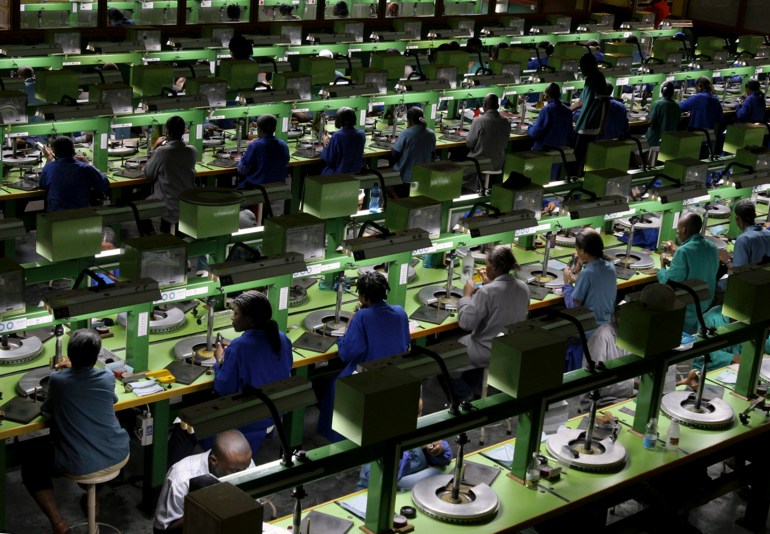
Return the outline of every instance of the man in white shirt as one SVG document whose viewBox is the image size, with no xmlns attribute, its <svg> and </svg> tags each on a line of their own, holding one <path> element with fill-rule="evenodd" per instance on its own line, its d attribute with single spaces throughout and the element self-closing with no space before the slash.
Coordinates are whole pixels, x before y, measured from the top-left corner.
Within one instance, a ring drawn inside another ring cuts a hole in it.
<svg viewBox="0 0 770 534">
<path fill-rule="evenodd" d="M 184 519 L 184 500 L 189 490 L 189 480 L 199 476 L 210 474 L 218 478 L 241 471 L 254 466 L 252 459 L 252 451 L 246 438 L 237 430 L 230 430 L 218 434 L 210 451 L 190 456 L 175 463 L 169 470 L 160 495 L 157 507 L 153 526 L 155 532 L 169 533 L 173 532 L 182 533 Z"/>
</svg>

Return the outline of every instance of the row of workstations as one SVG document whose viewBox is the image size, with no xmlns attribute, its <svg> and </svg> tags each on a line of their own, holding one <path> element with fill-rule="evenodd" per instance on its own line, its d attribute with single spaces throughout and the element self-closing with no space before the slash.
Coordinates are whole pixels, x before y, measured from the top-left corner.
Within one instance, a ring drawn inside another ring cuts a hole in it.
<svg viewBox="0 0 770 534">
<path fill-rule="evenodd" d="M 322 259 L 285 255 L 296 247 L 285 244 L 286 231 L 298 227 L 280 220 L 268 221 L 265 229 L 236 233 L 236 226 L 224 234 L 202 232 L 215 226 L 204 215 L 189 234 L 197 239 L 173 245 L 186 251 L 184 257 L 209 254 L 209 278 L 192 277 L 158 291 L 140 281 L 120 292 L 117 288 L 85 292 L 92 307 L 78 308 L 84 292 L 67 294 L 47 302 L 47 308 L 36 308 L 2 316 L 3 333 L 12 333 L 64 323 L 75 329 L 123 310 L 127 312 L 125 329 L 113 327 L 114 337 L 105 340 L 105 345 L 138 370 L 162 368 L 169 363 L 179 340 L 200 332 L 210 324 L 220 330 L 228 320 L 206 315 L 201 307 L 197 316 L 185 313 L 186 325 L 176 333 L 152 332 L 152 321 L 160 315 L 153 305 L 210 297 L 254 287 L 266 287 L 282 329 L 287 329 L 294 342 L 307 332 L 293 325 L 302 325 L 307 316 L 319 310 L 330 310 L 338 294 L 312 287 L 305 291 L 306 301 L 293 311 L 290 307 L 291 292 L 297 283 L 312 276 L 347 272 L 354 277 L 357 269 L 385 263 L 390 264 L 389 276 L 393 289 L 392 302 L 404 305 L 411 314 L 423 305 L 418 296 L 426 284 L 439 286 L 448 279 L 446 270 L 415 268 L 417 281 L 409 284 L 409 268 L 414 250 L 421 254 L 437 253 L 496 242 L 513 243 L 542 232 L 585 225 L 601 228 L 606 221 L 636 213 L 666 212 L 660 238 L 671 238 L 673 231 L 672 219 L 682 210 L 685 200 L 662 197 L 658 200 L 644 200 L 610 212 L 572 212 L 556 217 L 544 217 L 537 221 L 533 214 L 495 228 L 493 219 L 491 229 L 477 228 L 477 233 L 452 234 L 447 230 L 451 211 L 466 211 L 478 198 L 473 197 L 457 200 L 462 173 L 451 170 L 453 189 L 433 183 L 430 165 L 419 192 L 439 198 L 438 236 L 408 235 L 409 228 L 398 229 L 395 238 L 414 239 L 414 243 L 400 241 L 395 248 L 382 247 L 379 238 L 372 239 L 377 246 L 370 248 L 347 243 L 344 229 L 357 204 L 343 208 L 315 203 L 313 199 L 328 198 L 323 180 L 307 184 L 305 188 L 319 188 L 306 205 L 306 211 L 319 210 L 312 226 L 319 227 L 322 238 L 328 236 Z M 51 261 L 24 266 L 27 285 L 59 278 L 75 279 L 85 267 L 120 268 L 122 273 L 130 273 L 134 251 L 155 247 L 134 243 L 122 251 L 124 258 L 103 255 L 79 256 L 94 245 L 74 242 L 66 227 L 58 234 L 46 222 L 47 244 L 60 246 L 68 255 L 77 250 L 76 257 L 60 256 L 51 248 Z M 174 385 L 164 393 L 138 400 L 124 394 L 119 408 L 153 401 L 158 436 L 167 429 L 169 412 L 168 398 L 210 386 L 211 376 L 202 376 L 190 386 Z M 239 240 L 258 245 L 260 237 L 266 259 L 256 262 L 226 263 L 228 245 Z M 9 365 L 4 390 L 9 396 L 20 375 L 38 366 L 52 354 L 54 341 L 46 342 L 43 356 L 24 363 Z M 298 374 L 307 374 L 312 364 L 335 357 L 332 346 L 320 350 L 300 349 L 295 352 Z M 97 250 L 103 221 L 118 222 L 131 219 L 129 208 L 107 208 L 95 221 L 92 213 L 87 224 L 98 233 Z M 449 312 L 440 320 L 416 320 L 413 335 L 417 338 L 455 326 Z M 165 471 L 165 443 L 162 439 L 153 446 L 152 482 L 147 490 L 159 486 Z M 704 192 L 708 199 L 748 196 L 750 189 L 727 185 Z M 338 197 L 356 200 L 359 184 L 346 179 L 335 184 Z M 397 220 L 408 221 L 410 206 L 385 205 L 386 225 L 391 212 Z M 535 252 L 517 251 L 521 263 L 543 262 L 544 258 Z M 7 437 L 38 427 L 7 422 Z M 533 304 L 533 309 L 559 302 L 558 296 L 548 295 Z M 381 219 L 381 214 L 355 213 L 354 220 Z M 646 281 L 649 275 L 633 272 L 629 284 Z M 572 188 L 569 184 L 555 184 L 546 195 Z M 342 311 L 350 311 L 354 300 L 343 295 Z M 653 172 L 635 177 L 636 183 L 648 183 Z M 138 301 L 125 296 L 139 290 L 145 291 Z M 336 253 L 337 245 L 345 246 L 353 256 Z M 172 249 L 170 242 L 161 242 L 164 250 Z M 84 225 L 74 217 L 75 225 L 82 230 Z M 554 256 L 569 254 L 565 250 L 554 252 Z M 713 168 L 724 166 L 724 162 L 714 162 Z M 698 194 L 697 202 L 704 202 L 703 194 Z M 439 172 L 446 177 L 446 167 Z M 745 173 L 748 180 L 754 173 Z"/>
</svg>

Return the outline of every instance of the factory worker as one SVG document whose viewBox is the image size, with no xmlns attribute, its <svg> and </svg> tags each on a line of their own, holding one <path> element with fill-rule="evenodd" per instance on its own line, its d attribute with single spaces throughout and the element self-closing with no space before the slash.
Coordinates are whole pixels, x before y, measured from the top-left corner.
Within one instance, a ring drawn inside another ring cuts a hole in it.
<svg viewBox="0 0 770 534">
<path fill-rule="evenodd" d="M 607 83 L 607 94 L 610 95 L 608 114 L 604 129 L 598 140 L 609 140 L 626 138 L 630 133 L 628 117 L 626 108 L 622 101 L 612 97 L 614 89 L 612 83 Z"/>
<path fill-rule="evenodd" d="M 364 131 L 356 127 L 356 113 L 351 107 L 341 107 L 337 112 L 335 119 L 335 126 L 338 130 L 330 136 L 325 132 L 323 141 L 324 147 L 320 156 L 326 165 L 321 174 L 356 173 L 361 171 L 364 165 L 364 160 L 363 156 L 366 139 Z"/>
<path fill-rule="evenodd" d="M 689 280 L 700 280 L 708 283 L 709 297 L 701 302 L 701 309 L 705 312 L 711 304 L 716 288 L 716 278 L 719 262 L 717 249 L 713 242 L 701 235 L 702 219 L 698 214 L 689 213 L 680 217 L 677 226 L 677 237 L 680 244 L 678 248 L 674 243 L 668 242 L 663 245 L 674 251 L 673 258 L 666 253 L 661 254 L 661 268 L 658 272 L 657 277 L 662 284 L 671 281 L 683 282 Z M 694 303 L 686 307 L 685 332 L 694 332 L 698 325 L 697 316 Z"/>
<path fill-rule="evenodd" d="M 342 0 L 334 4 L 332 13 L 334 17 L 344 18 L 349 16 L 349 8 L 347 2 Z"/>
<path fill-rule="evenodd" d="M 511 130 L 511 123 L 499 114 L 499 98 L 495 93 L 490 93 L 485 96 L 483 103 L 483 113 L 474 119 L 471 124 L 466 140 L 466 145 L 470 150 L 467 156 L 475 158 L 490 158 L 492 170 L 502 170 L 505 160 L 505 154 Z"/>
<path fill-rule="evenodd" d="M 233 311 L 232 324 L 235 331 L 244 333 L 239 337 L 231 342 L 220 341 L 216 343 L 214 356 L 216 360 L 214 367 L 215 374 L 214 389 L 221 397 L 241 392 L 248 387 L 256 388 L 290 377 L 293 360 L 291 343 L 272 318 L 272 310 L 269 300 L 263 293 L 252 290 L 238 295 L 233 301 L 231 307 Z M 275 424 L 270 417 L 239 428 L 249 442 L 254 456 L 258 453 L 267 431 Z"/>
<path fill-rule="evenodd" d="M 661 23 L 669 17 L 671 12 L 671 9 L 667 1 L 668 0 L 653 0 L 644 10 L 651 12 L 655 14 L 654 26 L 656 29 L 660 27 Z"/>
<path fill-rule="evenodd" d="M 76 154 L 73 141 L 69 136 L 59 136 L 51 144 L 52 150 L 45 146 L 43 152 L 48 161 L 40 174 L 40 187 L 46 191 L 46 211 L 50 212 L 69 209 L 89 207 L 98 200 L 100 205 L 101 197 L 109 193 L 109 183 L 107 179 L 100 171 L 90 164 L 85 156 Z"/>
<path fill-rule="evenodd" d="M 561 101 L 561 89 L 557 83 L 549 83 L 544 92 L 544 100 L 546 104 L 541 110 L 536 122 L 527 131 L 528 136 L 533 138 L 532 150 L 542 150 L 546 147 L 560 147 L 572 145 L 575 134 L 572 121 L 572 114 L 568 106 Z"/>
<path fill-rule="evenodd" d="M 101 338 L 95 330 L 82 329 L 72 332 L 67 347 L 67 356 L 50 376 L 47 396 L 41 407 L 42 416 L 50 421 L 51 431 L 50 439 L 41 444 L 24 445 L 22 453 L 22 482 L 48 518 L 54 534 L 70 533 L 69 527 L 60 514 L 53 490 L 52 477 L 68 476 L 76 481 L 91 479 L 101 475 L 105 476 L 120 470 L 127 463 L 129 456 L 129 437 L 115 416 L 114 405 L 118 400 L 115 394 L 115 378 L 111 371 L 94 368 L 101 348 Z M 81 508 L 85 503 L 85 493 L 81 502 Z"/>
<path fill-rule="evenodd" d="M 603 106 L 600 97 L 607 95 L 607 83 L 605 77 L 598 67 L 596 57 L 591 53 L 585 53 L 580 60 L 580 69 L 585 79 L 583 88 L 581 92 L 581 99 L 579 104 L 580 114 L 576 121 L 575 129 L 578 134 L 575 143 L 575 154 L 578 164 L 578 169 L 582 170 L 587 150 L 588 144 L 596 139 L 596 133 L 600 126 Z"/>
<path fill-rule="evenodd" d="M 746 85 L 746 93 L 744 99 L 736 107 L 736 122 L 741 123 L 765 123 L 766 107 L 765 94 L 761 91 L 759 81 L 755 80 L 750 80 Z"/>
<path fill-rule="evenodd" d="M 118 9 L 114 8 L 110 8 L 107 12 L 107 17 L 108 25 L 114 27 L 135 26 L 135 20 L 126 18 L 122 11 Z"/>
<path fill-rule="evenodd" d="M 345 439 L 331 428 L 336 384 L 336 379 L 352 375 L 359 364 L 407 352 L 410 343 L 409 320 L 402 306 L 388 304 L 385 299 L 390 289 L 387 279 L 381 272 L 371 271 L 360 276 L 357 283 L 357 289 L 360 308 L 349 321 L 344 335 L 337 342 L 339 358 L 345 365 L 341 372 L 331 381 L 327 388 L 321 404 L 318 425 L 318 433 L 332 441 L 339 441 Z"/>
<path fill-rule="evenodd" d="M 516 262 L 510 247 L 506 246 L 496 246 L 487 253 L 485 268 L 480 270 L 483 280 L 483 285 L 476 288 L 471 280 L 465 283 L 463 295 L 458 304 L 458 325 L 468 333 L 458 340 L 468 348 L 468 355 L 473 367 L 452 378 L 451 387 L 460 400 L 471 400 L 480 393 L 484 370 L 489 364 L 493 339 L 501 333 L 506 326 L 525 320 L 528 314 L 529 292 L 527 285 L 512 273 L 516 267 Z"/>
<path fill-rule="evenodd" d="M 211 475 L 217 478 L 239 472 L 254 466 L 251 449 L 245 437 L 238 430 L 227 430 L 215 436 L 211 450 L 206 452 L 189 456 L 173 464 L 167 474 L 158 500 L 153 527 L 154 533 L 179 534 L 183 533 L 184 517 L 184 502 L 190 486 L 190 480 L 198 476 Z"/>
<path fill-rule="evenodd" d="M 696 93 L 680 103 L 681 112 L 690 112 L 690 119 L 688 125 L 688 129 L 703 129 L 712 130 L 717 129 L 723 118 L 723 114 L 721 104 L 719 100 L 714 94 L 714 89 L 711 81 L 708 77 L 702 76 L 697 79 L 695 86 Z"/>
<path fill-rule="evenodd" d="M 663 133 L 669 131 L 677 131 L 681 115 L 681 110 L 678 103 L 673 99 L 675 87 L 673 82 L 669 81 L 663 84 L 661 88 L 661 98 L 655 101 L 652 106 L 648 116 L 648 120 L 650 124 L 645 135 L 648 141 L 649 146 L 659 146 Z"/>
<path fill-rule="evenodd" d="M 407 112 L 407 129 L 402 132 L 391 149 L 391 157 L 394 162 L 393 169 L 400 171 L 403 184 L 395 188 L 396 194 L 400 197 L 409 197 L 409 190 L 412 179 L 412 171 L 415 164 L 432 162 L 434 158 L 436 139 L 435 132 L 427 127 L 422 108 L 416 106 L 410 108 Z"/>
<path fill-rule="evenodd" d="M 563 293 L 568 308 L 584 306 L 592 310 L 598 326 L 607 323 L 612 317 L 614 311 L 617 294 L 617 275 L 614 264 L 604 257 L 604 245 L 601 235 L 595 230 L 588 228 L 581 231 L 576 235 L 575 248 L 576 265 L 572 268 L 563 269 L 564 282 Z"/>
<path fill-rule="evenodd" d="M 237 169 L 239 174 L 242 178 L 239 182 L 237 188 L 242 189 L 273 182 L 285 182 L 288 174 L 288 165 L 290 157 L 288 146 L 285 141 L 274 136 L 277 126 L 277 119 L 274 115 L 264 114 L 257 119 L 257 139 L 251 142 L 239 163 Z"/>
<path fill-rule="evenodd" d="M 160 231 L 167 234 L 179 221 L 179 195 L 183 192 L 196 187 L 195 178 L 196 174 L 195 167 L 198 153 L 195 147 L 184 142 L 183 137 L 187 125 L 181 116 L 172 116 L 165 123 L 165 136 L 160 136 L 153 145 L 153 151 L 144 169 L 145 176 L 153 181 L 153 192 L 147 199 L 158 199 L 164 202 L 163 214 L 160 223 Z"/>
<path fill-rule="evenodd" d="M 734 215 L 736 224 L 742 233 L 737 238 L 735 242 L 732 257 L 726 249 L 719 251 L 720 259 L 730 271 L 736 267 L 770 261 L 770 230 L 766 229 L 763 224 L 755 224 L 757 218 L 755 204 L 749 199 L 739 199 L 734 206 Z"/>
</svg>

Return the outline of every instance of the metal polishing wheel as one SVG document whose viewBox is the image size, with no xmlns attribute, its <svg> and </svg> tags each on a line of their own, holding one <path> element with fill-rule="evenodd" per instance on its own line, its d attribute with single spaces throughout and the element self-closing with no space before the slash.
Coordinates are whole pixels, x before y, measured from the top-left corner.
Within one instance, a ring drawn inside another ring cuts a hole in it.
<svg viewBox="0 0 770 534">
<path fill-rule="evenodd" d="M 39 338 L 31 336 L 26 338 L 4 337 L 0 345 L 0 365 L 20 364 L 31 361 L 38 357 L 43 351 L 43 345 Z"/>
<path fill-rule="evenodd" d="M 770 203 L 770 190 L 765 190 L 767 191 L 759 192 L 757 195 L 756 202 L 758 203 L 762 203 L 766 204 Z"/>
<path fill-rule="evenodd" d="M 16 155 L 18 156 L 3 156 L 2 161 L 3 165 L 14 166 L 31 166 L 36 165 L 39 161 L 39 157 L 32 157 L 22 156 Z"/>
<path fill-rule="evenodd" d="M 203 146 L 206 147 L 212 147 L 219 146 L 223 145 L 225 141 L 223 137 L 213 137 L 206 139 L 204 138 L 202 141 Z"/>
<path fill-rule="evenodd" d="M 661 218 L 655 214 L 645 214 L 644 220 L 650 222 L 637 222 L 634 226 L 634 230 L 647 229 L 651 229 L 660 228 L 661 224 Z M 631 226 L 630 218 L 627 217 L 625 218 L 616 219 L 615 224 L 623 227 L 630 228 Z"/>
<path fill-rule="evenodd" d="M 723 204 L 719 203 L 712 203 L 707 205 L 706 212 L 709 219 L 725 219 L 730 217 L 731 211 L 729 207 Z"/>
<path fill-rule="evenodd" d="M 686 391 L 674 391 L 663 396 L 661 402 L 661 409 L 663 413 L 671 418 L 676 418 L 683 424 L 690 427 L 712 430 L 728 428 L 733 425 L 734 415 L 733 408 L 721 399 L 715 398 L 708 401 L 702 401 L 700 409 L 696 411 L 696 395 Z"/>
<path fill-rule="evenodd" d="M 375 123 L 376 123 L 375 119 L 366 119 L 365 122 L 364 126 L 365 126 L 364 130 L 367 132 L 373 132 L 375 129 Z"/>
<path fill-rule="evenodd" d="M 353 314 L 349 312 L 341 311 L 339 312 L 340 319 L 338 323 L 335 319 L 335 309 L 329 310 L 321 310 L 311 313 L 304 319 L 303 324 L 308 331 L 323 335 L 331 336 L 333 332 L 345 329 Z"/>
<path fill-rule="evenodd" d="M 362 267 L 358 269 L 359 276 L 368 272 L 377 271 L 387 275 L 387 269 L 385 264 L 378 264 L 378 265 Z M 410 263 L 407 268 L 407 282 L 411 283 L 417 278 L 417 274 L 415 269 Z"/>
<path fill-rule="evenodd" d="M 569 231 L 565 234 L 561 232 L 558 232 L 555 237 L 555 245 L 567 248 L 575 248 L 576 244 L 576 238 L 575 236 L 576 232 Z"/>
<path fill-rule="evenodd" d="M 289 307 L 294 307 L 299 306 L 303 304 L 307 301 L 308 297 L 307 290 L 303 287 L 299 285 L 293 285 L 289 290 L 289 298 L 288 303 Z"/>
<path fill-rule="evenodd" d="M 593 472 L 607 472 L 621 470 L 626 463 L 627 453 L 622 444 L 614 442 L 609 438 L 602 440 L 592 439 L 590 449 L 586 449 L 586 440 L 585 431 L 577 429 L 561 429 L 560 431 L 549 436 L 546 441 L 547 449 L 557 460 L 578 470 Z M 578 458 L 574 456 L 573 452 L 577 452 Z"/>
<path fill-rule="evenodd" d="M 418 482 L 412 490 L 412 500 L 416 507 L 425 514 L 438 520 L 450 523 L 467 524 L 482 523 L 490 520 L 497 514 L 499 507 L 499 498 L 491 487 L 484 483 L 473 486 L 461 484 L 459 497 L 456 502 L 451 497 L 453 474 L 442 474 L 429 477 Z"/>
<path fill-rule="evenodd" d="M 631 269 L 646 269 L 654 267 L 654 261 L 648 253 L 633 251 L 627 256 L 626 253 L 626 249 L 611 249 L 605 251 L 605 255 L 615 264 Z"/>
<path fill-rule="evenodd" d="M 422 304 L 436 307 L 440 309 L 451 310 L 457 310 L 459 301 L 463 296 L 462 290 L 454 287 L 451 289 L 449 298 L 446 294 L 446 286 L 427 286 L 419 291 L 417 298 Z"/>
<path fill-rule="evenodd" d="M 152 317 L 149 323 L 149 329 L 150 333 L 161 333 L 174 331 L 184 326 L 186 320 L 184 312 L 180 309 L 175 307 L 171 307 L 166 310 L 158 308 L 154 308 Z M 125 327 L 127 323 L 127 314 L 124 312 L 117 314 L 117 320 L 119 324 Z"/>
<path fill-rule="evenodd" d="M 544 274 L 542 263 L 535 263 L 522 266 L 518 269 L 517 274 L 528 283 L 541 286 L 548 288 L 557 288 L 563 286 L 563 276 L 561 272 L 555 269 L 547 268 Z"/>
<path fill-rule="evenodd" d="M 132 146 L 117 146 L 112 148 L 108 148 L 108 156 L 115 157 L 123 157 L 130 156 L 136 154 L 138 150 L 136 146 Z"/>
<path fill-rule="evenodd" d="M 52 370 L 47 366 L 32 370 L 22 375 L 16 387 L 18 394 L 27 397 L 34 396 L 40 400 L 46 396 L 48 383 Z"/>
<path fill-rule="evenodd" d="M 207 350 L 206 344 L 207 340 L 206 336 L 195 336 L 178 342 L 173 348 L 173 355 L 176 360 L 189 360 L 190 363 L 207 367 L 213 367 L 215 362 L 213 348 L 213 340 L 212 342 L 212 351 Z M 225 338 L 224 341 L 230 341 Z"/>
<path fill-rule="evenodd" d="M 139 169 L 143 167 L 147 162 L 148 158 L 145 156 L 141 156 L 143 157 L 139 157 L 126 159 L 123 165 L 126 169 Z"/>
<path fill-rule="evenodd" d="M 759 374 L 760 379 L 766 382 L 770 382 L 770 359 L 764 359 L 762 363 L 760 371 L 760 376 Z"/>
<path fill-rule="evenodd" d="M 288 139 L 292 139 L 293 140 L 301 138 L 304 134 L 304 130 L 297 128 L 293 128 L 288 131 Z"/>
</svg>

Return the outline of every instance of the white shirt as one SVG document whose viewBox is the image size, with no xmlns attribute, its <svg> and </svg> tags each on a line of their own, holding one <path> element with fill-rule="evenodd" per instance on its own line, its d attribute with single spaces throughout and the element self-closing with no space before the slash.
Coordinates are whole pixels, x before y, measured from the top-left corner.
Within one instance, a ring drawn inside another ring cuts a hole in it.
<svg viewBox="0 0 770 534">
<path fill-rule="evenodd" d="M 169 469 L 159 498 L 154 521 L 154 529 L 166 530 L 169 525 L 184 515 L 184 500 L 189 491 L 189 480 L 202 475 L 210 474 L 208 464 L 210 451 L 190 456 L 177 462 Z M 248 467 L 254 467 L 253 460 Z"/>
<path fill-rule="evenodd" d="M 605 323 L 598 327 L 588 341 L 588 347 L 593 362 L 606 362 L 630 354 L 616 345 L 616 333 L 612 323 Z M 634 379 L 629 379 L 622 382 L 608 386 L 599 389 L 600 395 L 599 406 L 607 406 L 635 396 Z M 587 394 L 581 397 L 580 405 L 581 411 L 587 411 L 590 407 L 590 401 Z"/>
</svg>

